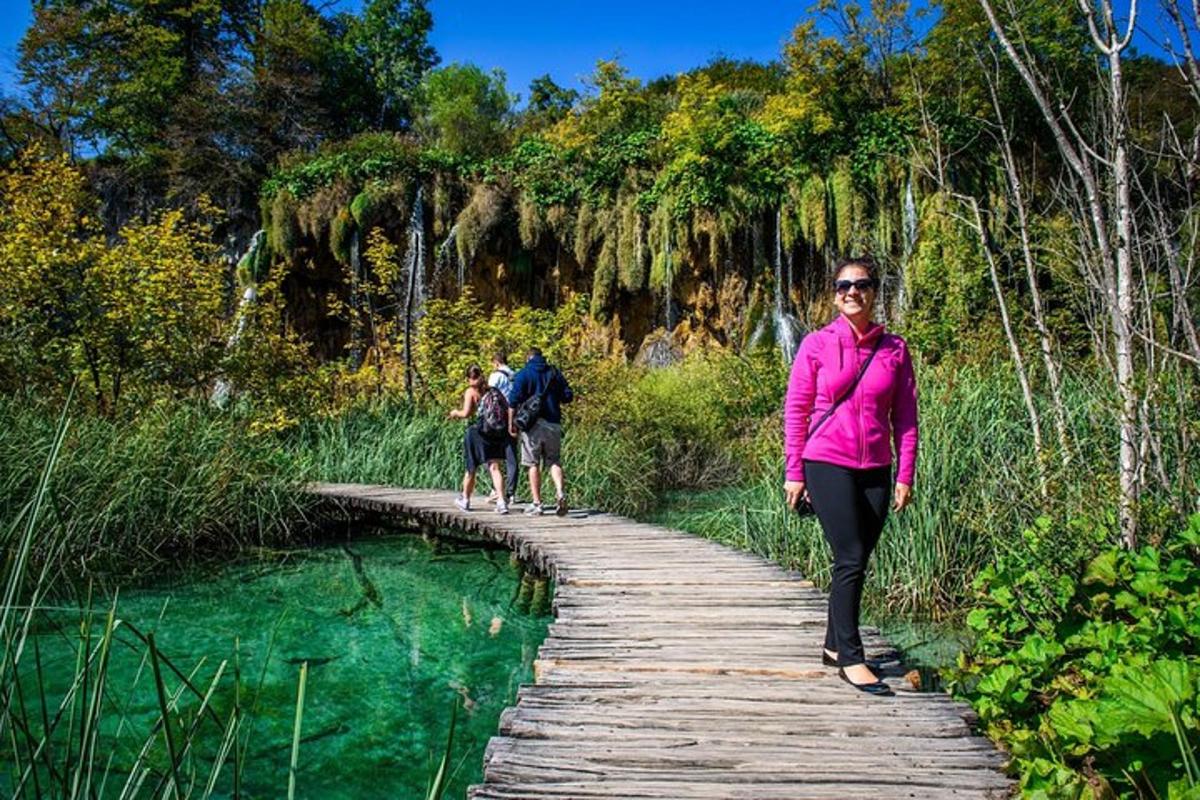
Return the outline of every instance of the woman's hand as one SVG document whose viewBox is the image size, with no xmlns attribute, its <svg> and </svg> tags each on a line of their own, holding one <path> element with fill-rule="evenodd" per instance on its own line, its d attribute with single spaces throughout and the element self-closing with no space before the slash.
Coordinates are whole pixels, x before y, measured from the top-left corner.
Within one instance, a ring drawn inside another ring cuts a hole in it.
<svg viewBox="0 0 1200 800">
<path fill-rule="evenodd" d="M 786 502 L 789 508 L 794 509 L 796 508 L 801 499 L 808 499 L 805 481 L 799 481 L 787 480 L 784 485 Z"/>
<path fill-rule="evenodd" d="M 906 484 L 897 482 L 894 488 L 894 499 L 892 509 L 895 512 L 900 512 L 910 504 L 912 499 L 912 487 Z"/>
</svg>

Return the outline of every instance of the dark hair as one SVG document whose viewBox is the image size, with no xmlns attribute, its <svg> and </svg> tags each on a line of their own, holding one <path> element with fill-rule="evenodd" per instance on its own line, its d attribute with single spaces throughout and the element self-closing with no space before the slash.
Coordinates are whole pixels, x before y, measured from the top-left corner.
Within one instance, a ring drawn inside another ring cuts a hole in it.
<svg viewBox="0 0 1200 800">
<path fill-rule="evenodd" d="M 483 378 L 483 370 L 476 364 L 471 364 L 466 370 L 465 376 L 469 380 L 477 380 Z"/>
<path fill-rule="evenodd" d="M 844 270 L 850 267 L 857 267 L 862 269 L 867 272 L 869 278 L 878 286 L 880 281 L 878 268 L 873 258 L 864 255 L 845 258 L 837 262 L 834 274 L 834 280 L 836 280 Z"/>
<path fill-rule="evenodd" d="M 507 364 L 507 352 L 500 350 L 494 351 L 492 356 L 493 362 L 500 364 Z"/>
<path fill-rule="evenodd" d="M 526 357 L 529 358 L 536 357 L 540 357 L 543 355 L 541 349 L 535 346 L 530 346 L 527 350 Z"/>
</svg>

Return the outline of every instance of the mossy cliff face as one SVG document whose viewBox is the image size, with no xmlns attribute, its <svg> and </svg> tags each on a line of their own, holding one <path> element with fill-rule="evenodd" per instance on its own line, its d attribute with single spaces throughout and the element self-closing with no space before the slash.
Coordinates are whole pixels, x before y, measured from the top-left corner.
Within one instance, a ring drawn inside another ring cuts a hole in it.
<svg viewBox="0 0 1200 800">
<path fill-rule="evenodd" d="M 416 262 L 424 298 L 454 298 L 466 288 L 487 308 L 555 308 L 574 297 L 587 296 L 590 316 L 604 323 L 631 357 L 651 334 L 663 328 L 682 351 L 712 344 L 739 348 L 764 341 L 760 331 L 783 313 L 806 329 L 822 324 L 831 314 L 826 294 L 833 263 L 843 255 L 870 252 L 883 264 L 890 312 L 900 313 L 896 300 L 906 267 L 921 250 L 905 239 L 901 205 L 908 174 L 896 165 L 879 172 L 869 192 L 862 190 L 845 158 L 832 163 L 828 176 L 808 172 L 771 198 L 732 195 L 719 207 L 681 204 L 642 171 L 630 168 L 611 191 L 549 196 L 518 166 L 463 167 L 413 150 L 378 165 L 368 159 L 324 173 L 306 164 L 276 178 L 264 189 L 263 222 L 273 259 L 287 263 L 286 292 L 291 320 L 324 359 L 339 358 L 351 347 L 352 325 L 346 308 L 360 301 L 356 292 L 384 272 L 366 250 L 371 231 L 379 229 L 391 244 L 395 261 L 407 271 L 414 241 L 421 246 Z M 960 240 L 963 235 L 941 205 L 927 203 L 917 222 L 932 235 Z M 405 302 L 378 302 L 380 315 L 394 314 Z M 394 285 L 396 298 L 405 296 L 405 287 Z"/>
</svg>

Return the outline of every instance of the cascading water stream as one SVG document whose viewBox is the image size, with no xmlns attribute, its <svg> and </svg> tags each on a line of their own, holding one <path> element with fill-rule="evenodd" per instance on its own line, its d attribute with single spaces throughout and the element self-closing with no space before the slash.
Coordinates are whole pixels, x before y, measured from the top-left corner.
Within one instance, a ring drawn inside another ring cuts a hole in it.
<svg viewBox="0 0 1200 800">
<path fill-rule="evenodd" d="M 350 302 L 351 312 L 355 319 L 351 332 L 351 361 L 353 368 L 357 369 L 362 363 L 362 350 L 358 325 L 358 320 L 361 302 L 360 289 L 363 277 L 361 259 L 361 235 L 359 229 L 357 225 L 351 235 L 349 246 L 349 257 L 351 273 L 350 296 Z"/>
<path fill-rule="evenodd" d="M 901 272 L 897 288 L 896 306 L 899 318 L 903 319 L 904 313 L 907 309 L 907 299 L 906 282 L 904 273 L 908 266 L 914 252 L 917 235 L 918 224 L 912 177 L 909 175 L 906 181 L 905 193 L 902 214 L 903 255 L 901 263 Z"/>
<path fill-rule="evenodd" d="M 413 386 L 412 345 L 414 323 L 421 315 L 425 300 L 425 287 L 424 274 L 425 252 L 423 194 L 423 187 L 418 185 L 409 221 L 408 238 L 408 246 L 405 265 L 405 274 L 407 285 L 405 297 L 404 332 L 404 349 L 406 388 L 410 400 L 414 397 Z"/>
<path fill-rule="evenodd" d="M 673 328 L 671 304 L 673 285 L 671 241 L 669 218 L 664 221 L 665 246 L 664 261 L 665 282 L 664 286 L 665 308 L 665 326 L 668 334 Z"/>
<path fill-rule="evenodd" d="M 257 302 L 257 291 L 255 265 L 261 257 L 261 251 L 265 234 L 264 230 L 260 229 L 253 234 L 246 251 L 237 262 L 236 273 L 246 276 L 246 285 L 241 295 L 235 315 L 235 323 L 226 345 L 226 351 L 234 349 L 242 338 L 247 324 L 248 311 Z M 214 382 L 211 401 L 216 406 L 223 407 L 228 401 L 233 386 L 222 376 Z"/>
</svg>

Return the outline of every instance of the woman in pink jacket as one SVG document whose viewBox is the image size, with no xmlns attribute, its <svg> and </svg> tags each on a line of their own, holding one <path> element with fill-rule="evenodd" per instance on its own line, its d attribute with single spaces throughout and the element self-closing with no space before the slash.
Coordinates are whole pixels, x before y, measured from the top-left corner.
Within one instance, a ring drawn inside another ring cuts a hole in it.
<svg viewBox="0 0 1200 800">
<path fill-rule="evenodd" d="M 880 536 L 889 508 L 898 512 L 910 504 L 918 443 L 916 386 L 911 358 L 904 340 L 871 321 L 879 283 L 873 262 L 864 257 L 841 262 L 834 281 L 838 317 L 829 325 L 806 336 L 793 363 L 785 405 L 786 500 L 793 509 L 802 499 L 810 501 L 834 554 L 823 662 L 838 666 L 840 677 L 863 692 L 890 696 L 891 690 L 866 663 L 859 631 L 860 604 L 868 559 Z M 896 481 L 892 483 L 893 443 L 896 456 Z"/>
</svg>

